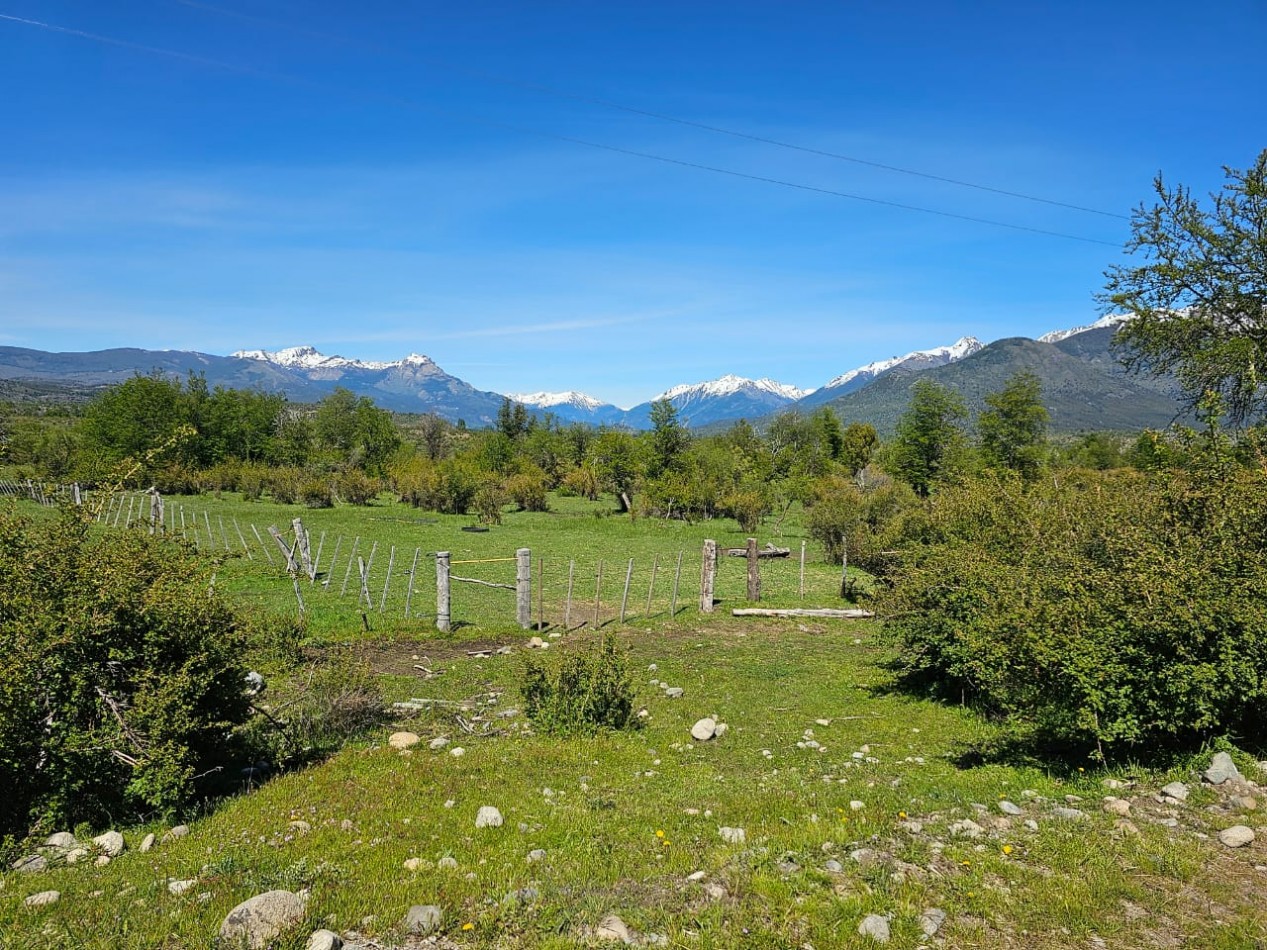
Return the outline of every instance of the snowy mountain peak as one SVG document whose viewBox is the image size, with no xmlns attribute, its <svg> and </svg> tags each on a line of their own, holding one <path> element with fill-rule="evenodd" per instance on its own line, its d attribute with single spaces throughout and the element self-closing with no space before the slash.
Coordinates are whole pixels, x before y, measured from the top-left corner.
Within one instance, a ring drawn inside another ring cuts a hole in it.
<svg viewBox="0 0 1267 950">
<path fill-rule="evenodd" d="M 984 344 L 974 337 L 964 336 L 951 345 L 912 352 L 902 356 L 873 362 L 835 377 L 823 386 L 824 390 L 840 387 L 859 377 L 873 378 L 903 363 L 914 360 L 932 361 L 939 365 L 957 361 L 973 354 L 984 348 Z"/>
<path fill-rule="evenodd" d="M 684 396 L 709 397 L 726 396 L 745 391 L 755 391 L 768 393 L 794 401 L 803 397 L 813 391 L 802 389 L 767 378 L 755 380 L 729 374 L 714 380 L 691 384 L 677 385 L 655 397 L 652 401 L 663 399 L 676 399 Z"/>
<path fill-rule="evenodd" d="M 309 345 L 301 345 L 270 352 L 262 349 L 240 350 L 230 354 L 236 358 L 257 360 L 297 369 L 333 369 L 352 368 L 374 370 L 382 370 L 406 366 L 420 366 L 433 365 L 433 361 L 427 356 L 413 353 L 401 360 L 388 362 L 380 361 L 364 361 L 346 358 L 338 355 L 328 356 Z"/>
<path fill-rule="evenodd" d="M 1076 335 L 1093 330 L 1118 326 L 1131 319 L 1132 314 L 1110 314 L 1098 320 L 1091 324 L 1070 329 L 1052 331 L 1038 338 L 1039 342 L 1056 343 Z"/>
<path fill-rule="evenodd" d="M 607 405 L 599 400 L 584 393 L 573 391 L 551 393 L 547 392 L 541 392 L 526 394 L 507 394 L 507 398 L 525 405 L 540 408 L 548 408 L 564 405 L 570 406 L 580 409 L 593 411 Z"/>
</svg>

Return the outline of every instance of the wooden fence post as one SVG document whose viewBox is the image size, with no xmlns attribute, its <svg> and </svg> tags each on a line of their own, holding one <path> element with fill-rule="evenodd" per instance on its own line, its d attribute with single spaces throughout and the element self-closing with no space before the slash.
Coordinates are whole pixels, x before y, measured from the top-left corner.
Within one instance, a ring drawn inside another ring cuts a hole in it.
<svg viewBox="0 0 1267 950">
<path fill-rule="evenodd" d="M 627 604 L 634 563 L 634 559 L 630 558 L 628 562 L 627 570 L 622 597 L 619 622 L 624 625 L 626 614 Z"/>
<path fill-rule="evenodd" d="M 654 589 L 658 564 L 658 554 L 653 556 L 653 565 L 650 579 L 645 613 L 648 619 L 651 615 Z"/>
<path fill-rule="evenodd" d="M 761 587 L 760 570 L 758 554 L 757 539 L 750 536 L 747 540 L 746 556 L 747 560 L 747 600 L 752 601 L 759 601 L 761 597 Z"/>
<path fill-rule="evenodd" d="M 304 574 L 312 576 L 312 562 L 309 536 L 300 517 L 292 520 L 292 526 Z"/>
<path fill-rule="evenodd" d="M 323 587 L 328 589 L 333 575 L 333 572 L 337 564 L 337 559 L 341 545 L 341 535 L 336 536 L 336 542 L 333 554 L 323 582 Z"/>
<path fill-rule="evenodd" d="M 420 549 L 416 547 L 409 574 L 409 580 L 407 590 L 405 609 L 405 618 L 408 619 L 410 614 L 410 609 L 416 572 L 416 567 L 420 551 Z M 336 553 L 338 546 L 336 542 Z"/>
<path fill-rule="evenodd" d="M 842 550 L 842 569 L 840 597 L 847 598 L 849 588 L 847 571 L 848 565 L 847 550 Z"/>
<path fill-rule="evenodd" d="M 437 604 L 436 628 L 442 632 L 449 632 L 451 628 L 450 607 L 450 552 L 445 551 L 436 553 Z"/>
<path fill-rule="evenodd" d="M 717 563 L 717 546 L 715 540 L 707 539 L 703 544 L 700 602 L 700 611 L 710 614 L 714 609 L 714 587 Z"/>
<path fill-rule="evenodd" d="M 601 558 L 598 562 L 593 619 L 593 628 L 598 630 L 599 624 L 603 562 Z"/>
<path fill-rule="evenodd" d="M 316 556 L 313 562 L 310 578 L 310 584 L 315 584 L 315 579 L 318 573 L 326 535 L 326 531 L 323 530 L 320 537 Z"/>
<path fill-rule="evenodd" d="M 676 610 L 676 603 L 678 595 L 682 561 L 684 552 L 680 550 L 677 559 L 673 585 L 671 599 L 671 606 L 670 615 L 671 619 L 675 618 Z"/>
<path fill-rule="evenodd" d="M 355 536 L 352 548 L 339 596 L 342 597 L 345 595 L 353 564 L 355 563 L 357 549 L 359 545 L 359 536 Z"/>
<path fill-rule="evenodd" d="M 799 596 L 803 599 L 805 596 L 805 567 L 806 541 L 802 540 L 801 544 L 800 557 L 799 586 Z"/>
<path fill-rule="evenodd" d="M 526 548 L 516 550 L 516 621 L 522 629 L 529 629 L 531 625 L 531 570 L 530 549 Z"/>
<path fill-rule="evenodd" d="M 538 607 L 537 614 L 537 630 L 540 632 L 545 630 L 544 617 L 544 557 L 538 557 L 537 564 L 538 569 L 537 574 L 537 603 Z"/>
<path fill-rule="evenodd" d="M 380 600 L 379 611 L 381 614 L 384 610 L 392 571 L 394 566 L 395 547 L 393 544 L 390 550 L 389 563 L 382 593 Z"/>
<path fill-rule="evenodd" d="M 248 560 L 253 560 L 253 556 L 238 523 L 236 522 L 236 518 L 232 517 L 232 523 L 234 524 L 235 530 L 244 549 L 248 557 Z"/>
<path fill-rule="evenodd" d="M 566 600 L 565 604 L 564 631 L 570 630 L 570 616 L 572 604 L 574 573 L 575 563 L 573 558 L 569 563 L 568 583 Z"/>
<path fill-rule="evenodd" d="M 151 493 L 150 508 L 150 534 L 154 534 L 159 531 L 164 527 L 164 501 L 160 493 L 156 489 Z"/>
</svg>

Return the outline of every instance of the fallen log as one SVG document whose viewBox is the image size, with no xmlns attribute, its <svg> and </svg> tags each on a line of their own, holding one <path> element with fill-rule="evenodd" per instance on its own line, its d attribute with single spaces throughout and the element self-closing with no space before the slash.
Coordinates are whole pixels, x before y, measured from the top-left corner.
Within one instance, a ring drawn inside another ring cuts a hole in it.
<svg viewBox="0 0 1267 950">
<path fill-rule="evenodd" d="M 783 548 L 777 547 L 768 542 L 764 547 L 758 550 L 757 555 L 758 558 L 785 558 L 790 556 L 791 552 L 791 548 Z M 724 553 L 728 556 L 739 557 L 746 557 L 748 553 L 747 548 L 734 548 L 724 549 Z"/>
<path fill-rule="evenodd" d="M 741 617 L 804 617 L 854 619 L 864 619 L 874 617 L 874 613 L 867 610 L 855 608 L 845 609 L 823 608 L 802 608 L 780 609 L 756 608 L 737 608 L 732 610 L 732 616 Z"/>
</svg>

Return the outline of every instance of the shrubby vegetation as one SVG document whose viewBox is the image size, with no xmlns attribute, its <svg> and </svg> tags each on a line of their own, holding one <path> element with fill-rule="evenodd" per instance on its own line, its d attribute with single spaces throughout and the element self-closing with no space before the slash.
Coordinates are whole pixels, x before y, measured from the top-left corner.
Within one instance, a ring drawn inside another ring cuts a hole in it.
<svg viewBox="0 0 1267 950">
<path fill-rule="evenodd" d="M 552 735 L 574 735 L 629 728 L 637 722 L 634 705 L 635 693 L 628 657 L 617 645 L 613 637 L 607 633 L 598 644 L 586 650 L 571 653 L 556 663 L 529 657 L 525 662 L 521 688 L 526 716 L 540 732 Z"/>
</svg>

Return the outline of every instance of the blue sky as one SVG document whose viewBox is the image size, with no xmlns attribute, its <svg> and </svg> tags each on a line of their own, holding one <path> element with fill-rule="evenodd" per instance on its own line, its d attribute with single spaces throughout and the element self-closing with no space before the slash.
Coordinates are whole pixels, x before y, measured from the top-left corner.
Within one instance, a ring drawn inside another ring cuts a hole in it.
<svg viewBox="0 0 1267 950">
<path fill-rule="evenodd" d="M 1156 171 L 1205 193 L 1221 185 L 1223 164 L 1245 167 L 1267 143 L 1261 57 L 1267 10 L 1263 1 L 1066 3 L 485 3 L 114 0 L 0 0 L 0 13 L 103 36 L 124 46 L 0 19 L 0 344 L 62 351 L 131 346 L 224 352 L 310 343 L 326 352 L 377 360 L 420 351 L 479 388 L 505 392 L 578 389 L 626 406 L 677 384 L 734 373 L 811 387 L 860 364 L 971 334 L 987 340 L 1091 322 L 1104 268 L 1120 260 L 1128 222 L 761 143 L 599 105 L 595 99 L 876 162 L 1123 215 L 1147 198 Z M 570 141 L 580 140 L 770 179 L 1084 238 L 1075 240 L 932 215 L 653 160 Z"/>
</svg>

